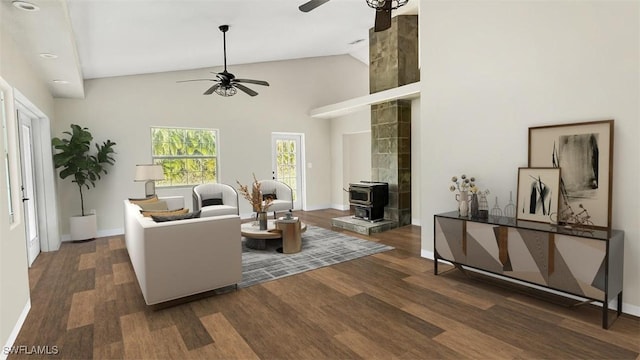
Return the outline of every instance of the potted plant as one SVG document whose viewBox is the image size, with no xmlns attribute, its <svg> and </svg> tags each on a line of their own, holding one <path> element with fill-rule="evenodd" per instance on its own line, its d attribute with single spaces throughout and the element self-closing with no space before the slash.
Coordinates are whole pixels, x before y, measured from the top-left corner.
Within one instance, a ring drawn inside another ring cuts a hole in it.
<svg viewBox="0 0 640 360">
<path fill-rule="evenodd" d="M 89 189 L 96 186 L 96 181 L 101 179 L 101 174 L 107 174 L 106 165 L 113 165 L 115 161 L 112 155 L 116 152 L 112 148 L 117 143 L 107 140 L 101 145 L 95 144 L 96 153 L 91 153 L 91 143 L 93 136 L 87 129 L 71 123 L 71 132 L 67 131 L 63 132 L 70 137 L 62 139 L 56 137 L 52 139 L 52 146 L 59 151 L 53 157 L 55 169 L 62 168 L 59 174 L 61 180 L 72 176 L 72 182 L 78 186 L 80 197 L 81 215 L 71 217 L 70 226 L 71 240 L 86 240 L 95 238 L 97 234 L 96 214 L 85 214 L 83 188 Z"/>
</svg>

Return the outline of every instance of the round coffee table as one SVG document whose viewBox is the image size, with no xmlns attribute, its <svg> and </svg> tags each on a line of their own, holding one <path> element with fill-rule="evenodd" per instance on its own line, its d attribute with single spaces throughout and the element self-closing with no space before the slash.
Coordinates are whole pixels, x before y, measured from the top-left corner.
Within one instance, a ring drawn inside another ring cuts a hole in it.
<svg viewBox="0 0 640 360">
<path fill-rule="evenodd" d="M 247 239 L 246 244 L 247 248 L 262 250 L 266 249 L 266 240 L 272 240 L 281 239 L 283 236 L 283 230 L 277 228 L 276 224 L 277 220 L 268 220 L 267 225 L 267 230 L 260 230 L 257 221 L 247 222 L 241 224 L 241 235 Z M 305 223 L 300 222 L 300 233 L 305 232 L 307 227 Z M 300 236 L 297 236 L 296 242 L 301 242 Z M 290 253 L 285 249 L 284 253 Z M 290 220 L 286 221 L 290 223 Z M 298 247 L 297 246 L 299 252 L 299 245 Z"/>
</svg>

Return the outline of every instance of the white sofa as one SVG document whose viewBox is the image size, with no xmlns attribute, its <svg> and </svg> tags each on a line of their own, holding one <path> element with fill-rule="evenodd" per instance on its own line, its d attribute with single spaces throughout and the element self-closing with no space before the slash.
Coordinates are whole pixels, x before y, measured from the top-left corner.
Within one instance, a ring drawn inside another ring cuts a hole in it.
<svg viewBox="0 0 640 360">
<path fill-rule="evenodd" d="M 230 215 L 215 217 L 198 218 L 157 223 L 150 218 L 142 216 L 139 206 L 124 200 L 125 242 L 137 278 L 147 305 L 153 305 L 239 283 L 242 278 L 242 262 L 240 224 L 239 215 Z M 170 209 L 180 208 L 184 206 L 184 197 L 161 198 L 166 201 Z"/>
</svg>

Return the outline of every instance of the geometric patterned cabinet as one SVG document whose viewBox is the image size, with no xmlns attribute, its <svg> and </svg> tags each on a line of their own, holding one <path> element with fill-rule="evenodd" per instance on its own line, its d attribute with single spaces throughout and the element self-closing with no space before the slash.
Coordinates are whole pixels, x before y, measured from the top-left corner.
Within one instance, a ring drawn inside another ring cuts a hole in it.
<svg viewBox="0 0 640 360">
<path fill-rule="evenodd" d="M 435 258 L 434 275 L 438 274 L 437 266 L 439 259 L 448 261 L 455 265 L 478 269 L 596 301 L 602 302 L 602 325 L 606 330 L 610 324 L 608 320 L 608 302 L 617 298 L 617 317 L 622 311 L 623 258 L 624 252 L 624 232 L 617 230 L 574 230 L 548 224 L 517 220 L 513 218 L 489 216 L 487 220 L 458 217 L 458 211 L 434 215 L 434 254 Z"/>
</svg>

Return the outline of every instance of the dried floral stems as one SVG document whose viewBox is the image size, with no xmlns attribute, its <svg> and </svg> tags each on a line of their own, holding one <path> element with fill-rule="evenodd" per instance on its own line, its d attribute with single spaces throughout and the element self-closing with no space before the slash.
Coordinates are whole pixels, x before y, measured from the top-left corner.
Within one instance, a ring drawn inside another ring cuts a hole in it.
<svg viewBox="0 0 640 360">
<path fill-rule="evenodd" d="M 254 173 L 252 173 L 254 180 L 251 193 L 249 190 L 247 185 L 242 185 L 237 179 L 236 181 L 239 187 L 239 191 L 242 196 L 251 204 L 254 211 L 259 212 L 266 212 L 272 203 L 272 199 L 270 198 L 263 200 L 261 189 L 261 185 L 258 181 Z"/>
</svg>

